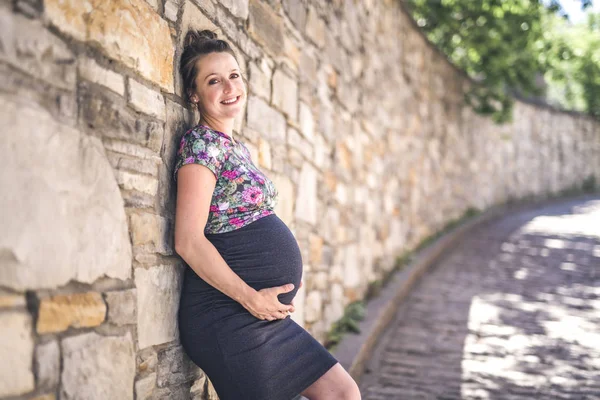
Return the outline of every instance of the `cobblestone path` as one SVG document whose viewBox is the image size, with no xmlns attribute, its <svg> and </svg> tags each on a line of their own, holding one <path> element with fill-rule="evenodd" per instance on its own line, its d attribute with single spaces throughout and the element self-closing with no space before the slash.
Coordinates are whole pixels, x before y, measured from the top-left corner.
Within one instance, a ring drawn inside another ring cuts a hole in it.
<svg viewBox="0 0 600 400">
<path fill-rule="evenodd" d="M 470 233 L 425 275 L 403 303 L 378 345 L 361 380 L 361 391 L 365 400 L 394 399 L 600 399 L 600 201 L 597 197 L 522 212 L 492 221 Z"/>
</svg>

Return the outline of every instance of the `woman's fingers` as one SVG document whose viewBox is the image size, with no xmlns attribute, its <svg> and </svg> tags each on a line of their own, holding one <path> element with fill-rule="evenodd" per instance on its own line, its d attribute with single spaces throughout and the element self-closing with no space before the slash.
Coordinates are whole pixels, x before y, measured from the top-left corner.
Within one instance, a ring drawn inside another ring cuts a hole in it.
<svg viewBox="0 0 600 400">
<path fill-rule="evenodd" d="M 291 291 L 294 289 L 294 285 L 292 284 L 286 284 L 275 288 L 278 295 L 279 294 L 286 293 Z"/>
</svg>

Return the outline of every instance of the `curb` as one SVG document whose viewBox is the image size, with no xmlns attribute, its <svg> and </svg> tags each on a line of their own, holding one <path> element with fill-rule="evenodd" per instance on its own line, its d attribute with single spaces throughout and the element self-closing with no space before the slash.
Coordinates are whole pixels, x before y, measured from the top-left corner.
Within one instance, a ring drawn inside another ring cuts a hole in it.
<svg viewBox="0 0 600 400">
<path fill-rule="evenodd" d="M 505 214 L 570 201 L 598 198 L 596 193 L 559 198 L 544 199 L 494 206 L 477 216 L 453 229 L 439 238 L 430 245 L 418 252 L 407 266 L 390 277 L 388 282 L 377 297 L 368 302 L 366 306 L 366 318 L 359 322 L 360 334 L 347 334 L 336 347 L 333 354 L 358 384 L 365 369 L 366 363 L 370 358 L 380 337 L 392 320 L 398 307 L 423 274 L 439 259 L 441 255 L 463 238 L 468 232 Z"/>
</svg>

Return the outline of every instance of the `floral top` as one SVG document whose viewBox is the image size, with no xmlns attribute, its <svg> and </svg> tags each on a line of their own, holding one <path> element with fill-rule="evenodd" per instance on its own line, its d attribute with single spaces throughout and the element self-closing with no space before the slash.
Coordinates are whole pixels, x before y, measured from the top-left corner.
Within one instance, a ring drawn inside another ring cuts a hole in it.
<svg viewBox="0 0 600 400">
<path fill-rule="evenodd" d="M 185 165 L 193 163 L 203 165 L 210 169 L 217 179 L 210 206 L 209 214 L 205 230 L 205 234 L 223 233 L 235 230 L 261 218 L 274 213 L 274 208 L 278 199 L 278 192 L 272 181 L 267 178 L 252 162 L 250 153 L 244 143 L 238 140 L 234 144 L 228 135 L 203 125 L 199 125 L 187 131 L 182 137 L 177 154 L 174 175 L 176 181 L 178 169 Z"/>
</svg>

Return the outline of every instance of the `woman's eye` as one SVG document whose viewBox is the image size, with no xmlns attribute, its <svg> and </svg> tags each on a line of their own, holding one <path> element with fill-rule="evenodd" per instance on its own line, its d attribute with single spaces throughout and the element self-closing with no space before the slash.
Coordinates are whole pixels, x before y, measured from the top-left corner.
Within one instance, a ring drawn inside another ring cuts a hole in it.
<svg viewBox="0 0 600 400">
<path fill-rule="evenodd" d="M 217 79 L 213 79 L 209 81 L 209 84 L 212 85 L 218 82 L 218 81 Z"/>
<path fill-rule="evenodd" d="M 234 79 L 239 77 L 239 74 L 235 73 L 231 75 L 231 78 L 235 78 Z"/>
</svg>

